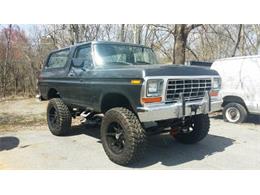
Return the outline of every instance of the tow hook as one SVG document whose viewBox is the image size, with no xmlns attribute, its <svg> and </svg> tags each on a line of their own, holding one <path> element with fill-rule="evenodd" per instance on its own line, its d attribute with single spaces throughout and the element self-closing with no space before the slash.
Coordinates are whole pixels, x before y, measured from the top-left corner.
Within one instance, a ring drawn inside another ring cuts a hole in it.
<svg viewBox="0 0 260 195">
<path fill-rule="evenodd" d="M 191 113 L 194 112 L 195 116 L 199 107 L 199 105 L 192 105 L 190 106 L 191 108 Z"/>
</svg>

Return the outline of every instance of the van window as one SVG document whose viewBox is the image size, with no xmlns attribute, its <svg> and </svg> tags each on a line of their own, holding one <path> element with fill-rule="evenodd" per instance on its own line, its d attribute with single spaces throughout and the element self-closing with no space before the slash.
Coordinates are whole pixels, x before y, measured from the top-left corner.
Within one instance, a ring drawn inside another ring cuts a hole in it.
<svg viewBox="0 0 260 195">
<path fill-rule="evenodd" d="M 51 55 L 49 58 L 47 66 L 47 68 L 61 68 L 65 67 L 66 64 L 68 59 L 70 50 L 69 49 L 65 49 L 67 50 L 58 51 L 52 54 Z"/>
</svg>

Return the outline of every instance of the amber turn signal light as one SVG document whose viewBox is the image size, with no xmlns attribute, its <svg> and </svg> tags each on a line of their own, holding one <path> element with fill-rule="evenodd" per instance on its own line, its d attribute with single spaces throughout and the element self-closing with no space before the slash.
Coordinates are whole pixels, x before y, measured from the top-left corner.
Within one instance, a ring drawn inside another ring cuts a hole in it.
<svg viewBox="0 0 260 195">
<path fill-rule="evenodd" d="M 161 102 L 162 98 L 160 97 L 149 97 L 145 98 L 142 98 L 142 102 L 145 103 L 152 103 Z"/>
<path fill-rule="evenodd" d="M 131 80 L 131 84 L 136 85 L 137 85 L 141 84 L 141 80 Z"/>
<path fill-rule="evenodd" d="M 210 94 L 210 96 L 218 96 L 218 92 L 216 91 L 211 91 Z"/>
</svg>

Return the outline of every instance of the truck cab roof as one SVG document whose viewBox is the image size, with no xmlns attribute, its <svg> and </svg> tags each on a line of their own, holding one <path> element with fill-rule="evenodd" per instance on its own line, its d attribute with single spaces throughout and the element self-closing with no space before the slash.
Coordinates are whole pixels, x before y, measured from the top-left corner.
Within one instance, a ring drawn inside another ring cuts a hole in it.
<svg viewBox="0 0 260 195">
<path fill-rule="evenodd" d="M 150 48 L 150 47 L 143 45 L 131 43 L 125 42 L 108 41 L 84 41 L 86 42 L 81 42 L 74 44 L 76 45 L 72 45 L 65 47 L 64 47 L 57 49 L 54 50 L 50 53 L 54 53 L 62 50 L 71 49 L 73 49 L 77 47 L 82 46 L 89 44 L 93 45 L 100 44 L 108 44 L 121 45 L 125 45 L 139 47 Z"/>
</svg>

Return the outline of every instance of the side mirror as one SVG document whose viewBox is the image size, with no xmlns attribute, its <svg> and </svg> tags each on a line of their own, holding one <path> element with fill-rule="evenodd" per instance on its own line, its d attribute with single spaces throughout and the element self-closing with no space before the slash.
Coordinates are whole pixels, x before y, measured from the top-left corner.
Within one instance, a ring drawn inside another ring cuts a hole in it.
<svg viewBox="0 0 260 195">
<path fill-rule="evenodd" d="M 84 65 L 84 59 L 77 58 L 73 58 L 72 61 L 72 65 L 75 67 L 83 67 Z"/>
</svg>

